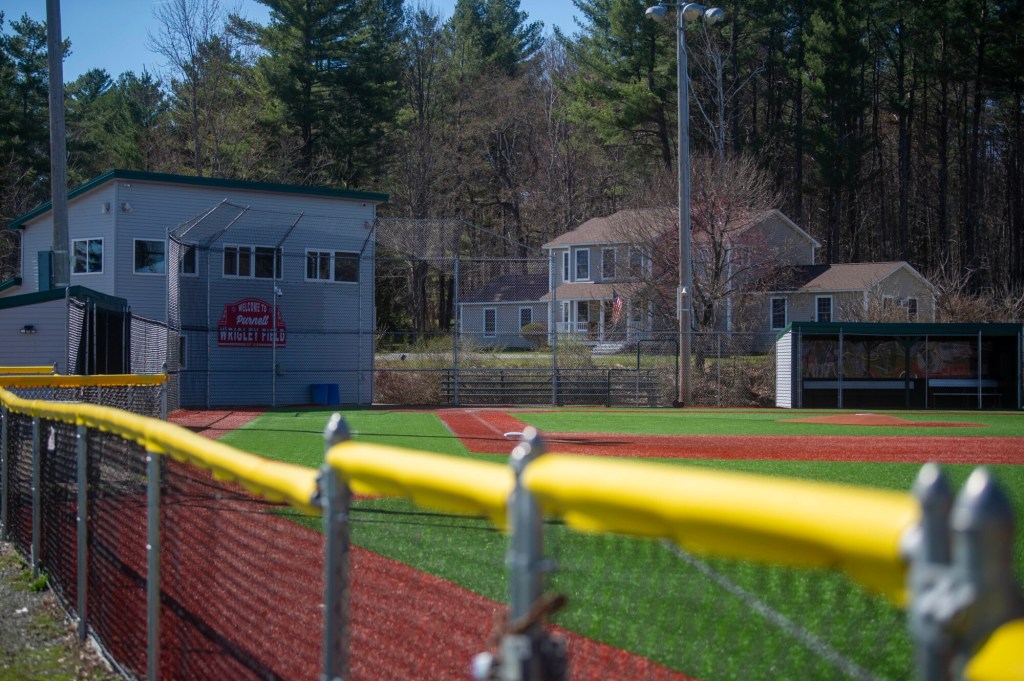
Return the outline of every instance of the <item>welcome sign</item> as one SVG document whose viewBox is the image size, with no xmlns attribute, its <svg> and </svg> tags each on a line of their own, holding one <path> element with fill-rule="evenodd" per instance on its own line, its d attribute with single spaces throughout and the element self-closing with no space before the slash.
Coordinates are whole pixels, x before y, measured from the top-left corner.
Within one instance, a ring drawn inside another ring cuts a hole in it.
<svg viewBox="0 0 1024 681">
<path fill-rule="evenodd" d="M 265 301 L 257 298 L 248 298 L 226 305 L 218 323 L 217 346 L 252 347 L 273 347 L 275 328 L 277 337 L 276 347 L 286 347 L 286 327 L 281 316 L 281 308 L 275 309 Z M 276 325 L 273 320 L 276 311 Z"/>
</svg>

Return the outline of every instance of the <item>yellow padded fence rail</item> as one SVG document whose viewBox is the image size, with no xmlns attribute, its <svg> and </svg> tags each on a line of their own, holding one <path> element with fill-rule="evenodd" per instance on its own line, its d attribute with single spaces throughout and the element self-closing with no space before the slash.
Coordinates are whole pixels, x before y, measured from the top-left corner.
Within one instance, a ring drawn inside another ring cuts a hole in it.
<svg viewBox="0 0 1024 681">
<path fill-rule="evenodd" d="M 150 452 L 165 455 L 209 471 L 218 480 L 237 483 L 249 491 L 273 502 L 283 502 L 309 514 L 320 514 L 320 509 L 315 504 L 318 471 L 306 467 L 269 460 L 203 437 L 177 425 L 103 406 L 79 403 L 63 403 L 40 400 L 24 400 L 0 387 L 0 403 L 12 412 L 93 428 L 113 433 L 127 440 L 137 442 Z"/>
<path fill-rule="evenodd" d="M 166 374 L 131 374 L 129 375 L 91 375 L 87 376 L 77 375 L 0 375 L 0 387 L 33 388 L 43 388 L 47 387 L 62 388 L 87 387 L 116 387 L 149 386 L 161 385 L 166 382 L 167 378 Z"/>
<path fill-rule="evenodd" d="M 566 455 L 546 455 L 531 463 L 524 474 L 524 484 L 535 494 L 545 511 L 564 517 L 568 525 L 584 530 L 666 538 L 695 553 L 782 564 L 797 567 L 822 567 L 842 570 L 866 587 L 886 595 L 898 605 L 906 605 L 906 562 L 900 550 L 907 534 L 919 521 L 919 505 L 910 494 L 897 492 L 652 463 L 608 460 Z"/>
<path fill-rule="evenodd" d="M 432 509 L 487 517 L 497 527 L 505 529 L 507 501 L 515 483 L 511 469 L 505 464 L 472 460 L 393 447 L 360 443 L 350 441 L 333 446 L 327 454 L 327 462 L 350 487 L 354 493 L 410 499 L 421 506 Z"/>
<path fill-rule="evenodd" d="M 691 552 L 804 567 L 822 567 L 842 570 L 860 583 L 891 598 L 897 605 L 906 605 L 906 562 L 900 551 L 905 534 L 919 522 L 919 506 L 910 494 L 641 462 L 610 461 L 587 457 L 547 454 L 527 466 L 523 483 L 536 495 L 546 513 L 561 517 L 574 529 L 670 539 Z M 426 508 L 484 515 L 499 527 L 505 528 L 506 501 L 514 482 L 508 466 L 348 441 L 330 449 L 327 461 L 357 493 L 408 498 Z"/>
<path fill-rule="evenodd" d="M 32 374 L 36 375 L 43 374 L 48 375 L 56 373 L 53 366 L 38 365 L 40 366 L 0 366 L 0 376 L 13 375 L 27 375 Z"/>
<path fill-rule="evenodd" d="M 1018 619 L 1007 623 L 998 628 L 966 666 L 963 677 L 967 681 L 1024 681 L 1024 644 L 1024 619 Z"/>
</svg>

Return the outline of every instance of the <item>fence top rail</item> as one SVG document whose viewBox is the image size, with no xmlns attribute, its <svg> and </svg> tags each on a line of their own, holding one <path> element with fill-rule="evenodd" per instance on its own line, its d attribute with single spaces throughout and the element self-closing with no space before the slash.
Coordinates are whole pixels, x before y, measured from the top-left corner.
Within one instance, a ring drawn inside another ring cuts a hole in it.
<svg viewBox="0 0 1024 681">
<path fill-rule="evenodd" d="M 523 482 L 536 496 L 546 512 L 562 516 L 569 525 L 584 530 L 667 538 L 696 553 L 798 566 L 840 569 L 866 587 L 886 595 L 898 605 L 906 605 L 906 560 L 901 549 L 920 517 L 919 505 L 911 494 L 832 484 L 642 462 L 603 460 L 587 457 L 551 454 L 542 456 L 527 467 Z"/>
<path fill-rule="evenodd" d="M 407 498 L 425 508 L 487 517 L 495 526 L 504 529 L 506 525 L 506 504 L 514 484 L 513 473 L 509 467 L 501 463 L 480 461 L 386 446 L 348 441 L 334 446 L 327 452 L 327 462 L 349 485 L 354 493 Z"/>
<path fill-rule="evenodd" d="M 48 375 L 56 373 L 54 365 L 40 365 L 38 366 L 0 366 L 0 376 L 21 375 Z"/>
<path fill-rule="evenodd" d="M 40 388 L 109 387 L 153 386 L 165 384 L 167 378 L 166 374 L 161 374 L 87 375 L 0 375 L 0 387 L 27 388 Z"/>
<path fill-rule="evenodd" d="M 208 439 L 179 426 L 157 419 L 137 415 L 114 408 L 84 403 L 65 403 L 22 399 L 0 387 L 0 404 L 13 412 L 107 431 L 143 446 L 148 452 L 167 455 L 175 459 L 209 471 L 216 480 L 236 483 L 252 493 L 272 502 L 283 502 L 309 514 L 320 514 L 316 501 L 318 471 L 302 466 L 269 460 Z"/>
</svg>

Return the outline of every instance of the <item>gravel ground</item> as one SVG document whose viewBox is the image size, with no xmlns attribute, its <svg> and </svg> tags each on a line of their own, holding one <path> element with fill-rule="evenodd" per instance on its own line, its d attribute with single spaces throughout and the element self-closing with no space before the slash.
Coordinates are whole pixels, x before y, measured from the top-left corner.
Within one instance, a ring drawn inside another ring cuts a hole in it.
<svg viewBox="0 0 1024 681">
<path fill-rule="evenodd" d="M 109 681 L 120 680 L 120 676 L 112 672 L 92 646 L 79 644 L 73 624 L 58 605 L 52 592 L 41 584 L 34 584 L 26 561 L 7 543 L 0 543 L 0 681 L 70 680 Z"/>
</svg>

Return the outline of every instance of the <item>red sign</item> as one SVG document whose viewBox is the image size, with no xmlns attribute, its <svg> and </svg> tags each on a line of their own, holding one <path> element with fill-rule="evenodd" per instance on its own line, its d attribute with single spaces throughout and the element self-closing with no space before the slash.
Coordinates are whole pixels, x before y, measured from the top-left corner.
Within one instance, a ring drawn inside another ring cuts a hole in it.
<svg viewBox="0 0 1024 681">
<path fill-rule="evenodd" d="M 276 327 L 277 340 L 276 347 L 286 347 L 286 327 L 282 319 L 280 308 L 276 309 L 276 325 L 273 321 L 275 310 L 271 305 L 261 299 L 249 298 L 225 305 L 222 316 L 218 323 L 217 345 L 222 346 L 249 347 L 272 347 L 274 343 L 274 332 Z"/>
</svg>

